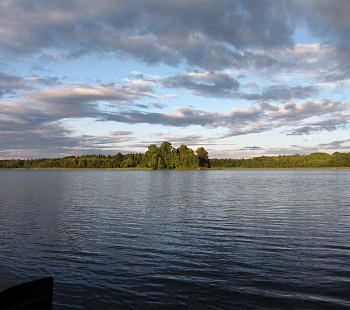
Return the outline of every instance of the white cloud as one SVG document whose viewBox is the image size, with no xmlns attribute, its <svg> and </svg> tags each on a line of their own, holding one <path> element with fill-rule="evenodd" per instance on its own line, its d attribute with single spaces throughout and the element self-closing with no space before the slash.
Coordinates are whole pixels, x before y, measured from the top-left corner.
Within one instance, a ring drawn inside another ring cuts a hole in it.
<svg viewBox="0 0 350 310">
<path fill-rule="evenodd" d="M 209 133 L 227 131 L 218 138 L 258 134 L 267 140 L 265 133 L 279 129 L 287 139 L 298 139 L 297 135 L 308 135 L 323 131 L 338 133 L 347 128 L 349 121 L 348 88 L 350 84 L 350 25 L 349 20 L 350 4 L 346 1 L 333 1 L 331 6 L 329 0 L 291 1 L 202 0 L 126 1 L 93 0 L 87 1 L 7 0 L 0 2 L 0 142 L 4 152 L 34 153 L 36 148 L 39 154 L 53 150 L 63 154 L 67 149 L 82 150 L 103 150 L 119 149 L 123 143 L 133 141 L 127 126 L 139 127 L 139 140 L 148 127 L 141 124 L 170 128 L 201 128 L 198 134 L 173 135 L 174 141 L 199 142 L 213 138 Z M 73 119 L 78 123 L 85 118 L 94 121 L 97 127 L 111 121 L 118 125 L 114 133 L 96 134 L 77 136 L 67 124 Z M 259 144 L 253 142 L 236 146 L 239 152 L 258 152 Z M 88 65 L 92 54 L 97 59 L 94 70 L 79 72 Z M 40 71 L 33 69 L 39 64 L 48 71 Z M 128 78 L 113 81 L 122 74 Z M 100 81 L 86 83 L 87 79 Z"/>
</svg>

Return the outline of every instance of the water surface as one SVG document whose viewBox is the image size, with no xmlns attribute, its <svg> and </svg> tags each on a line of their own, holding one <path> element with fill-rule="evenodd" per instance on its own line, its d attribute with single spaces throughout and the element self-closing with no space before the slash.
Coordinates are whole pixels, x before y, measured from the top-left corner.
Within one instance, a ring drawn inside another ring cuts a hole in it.
<svg viewBox="0 0 350 310">
<path fill-rule="evenodd" d="M 0 289 L 22 282 L 52 274 L 55 280 L 54 309 L 242 309 L 303 309 L 350 308 L 350 170 L 232 170 L 210 171 L 119 171 L 97 170 L 0 170 Z"/>
</svg>

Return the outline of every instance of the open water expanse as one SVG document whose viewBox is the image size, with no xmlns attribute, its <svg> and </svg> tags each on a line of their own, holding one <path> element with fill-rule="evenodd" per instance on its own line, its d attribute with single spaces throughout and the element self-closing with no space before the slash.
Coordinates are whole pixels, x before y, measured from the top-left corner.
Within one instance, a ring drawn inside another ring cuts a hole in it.
<svg viewBox="0 0 350 310">
<path fill-rule="evenodd" d="M 54 309 L 343 309 L 350 308 L 350 170 L 249 170 L 195 171 L 125 171 L 91 170 L 0 170 L 0 290 L 19 283 L 50 275 L 54 275 Z"/>
</svg>

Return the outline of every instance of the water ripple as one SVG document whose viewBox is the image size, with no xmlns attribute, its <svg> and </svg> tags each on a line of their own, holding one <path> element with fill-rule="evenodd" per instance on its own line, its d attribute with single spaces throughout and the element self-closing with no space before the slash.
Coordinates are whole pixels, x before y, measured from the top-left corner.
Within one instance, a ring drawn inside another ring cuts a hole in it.
<svg viewBox="0 0 350 310">
<path fill-rule="evenodd" d="M 317 170 L 177 171 L 2 171 L 0 201 L 0 232 L 1 236 L 0 259 L 0 289 L 51 273 L 55 278 L 54 306 L 58 309 L 305 309 L 350 309 L 350 193 L 343 190 L 350 186 L 350 171 Z"/>
</svg>

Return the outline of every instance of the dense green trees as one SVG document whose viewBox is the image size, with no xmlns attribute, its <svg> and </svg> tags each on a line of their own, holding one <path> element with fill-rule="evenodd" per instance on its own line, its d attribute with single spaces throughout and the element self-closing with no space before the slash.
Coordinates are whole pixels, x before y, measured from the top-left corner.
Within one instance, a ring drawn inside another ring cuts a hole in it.
<svg viewBox="0 0 350 310">
<path fill-rule="evenodd" d="M 153 169 L 195 169 L 208 167 L 208 152 L 202 147 L 198 154 L 198 148 L 196 156 L 193 150 L 182 144 L 179 148 L 173 148 L 169 142 L 163 142 L 159 148 L 153 144 L 148 147 L 148 151 L 144 154 L 142 162 L 142 167 L 147 167 Z"/>
<path fill-rule="evenodd" d="M 199 165 L 200 167 L 204 167 L 206 168 L 210 167 L 210 164 L 208 156 L 208 152 L 202 147 L 201 147 L 196 150 L 196 152 L 198 157 Z"/>
<path fill-rule="evenodd" d="M 139 168 L 160 169 L 194 169 L 217 168 L 313 168 L 336 167 L 350 167 L 350 153 L 341 153 L 337 152 L 331 155 L 326 153 L 313 153 L 309 155 L 302 155 L 264 156 L 247 159 L 208 159 L 208 153 L 203 147 L 199 147 L 195 152 L 185 145 L 175 148 L 168 142 L 164 142 L 158 147 L 154 144 L 149 145 L 145 154 L 137 153 L 109 155 L 98 155 L 68 156 L 63 158 L 39 159 L 30 159 L 0 160 L 0 168 L 130 168 L 135 167 Z"/>
<path fill-rule="evenodd" d="M 16 160 L 0 160 L 0 168 L 120 168 L 135 167 L 140 165 L 142 158 L 143 154 L 129 154 L 123 155 L 119 153 L 115 155 L 98 155 L 70 156 L 62 158 L 56 158 L 48 159 L 44 158 L 40 159 Z"/>
<path fill-rule="evenodd" d="M 210 166 L 213 168 L 315 168 L 338 167 L 350 167 L 350 153 L 341 153 L 337 152 L 331 155 L 326 153 L 313 153 L 309 155 L 301 155 L 297 154 L 293 155 L 267 156 L 256 157 L 248 159 L 210 159 Z"/>
<path fill-rule="evenodd" d="M 168 142 L 163 142 L 158 148 L 155 144 L 151 144 L 145 154 L 138 154 L 130 153 L 124 155 L 120 153 L 113 155 L 100 155 L 68 156 L 63 158 L 41 159 L 34 159 L 26 160 L 22 159 L 14 160 L 0 160 L 0 168 L 130 168 L 134 167 L 156 169 L 197 169 L 209 167 L 208 152 L 203 148 L 199 148 L 195 154 L 193 150 L 182 144 L 179 148 L 175 148 Z"/>
</svg>

